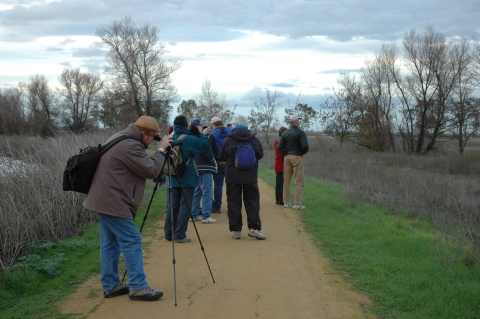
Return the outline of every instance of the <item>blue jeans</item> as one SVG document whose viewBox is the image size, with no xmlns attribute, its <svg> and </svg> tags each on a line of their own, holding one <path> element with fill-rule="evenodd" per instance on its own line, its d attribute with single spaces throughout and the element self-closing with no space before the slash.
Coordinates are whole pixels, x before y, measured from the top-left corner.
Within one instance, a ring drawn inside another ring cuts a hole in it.
<svg viewBox="0 0 480 319">
<path fill-rule="evenodd" d="M 123 252 L 124 259 L 127 271 L 130 290 L 134 290 L 147 287 L 146 276 L 144 270 L 141 235 L 133 220 L 115 217 L 103 214 L 99 214 L 100 222 L 100 240 L 101 282 L 104 293 L 112 290 L 120 281 L 118 273 L 118 260 L 121 252 Z"/>
<path fill-rule="evenodd" d="M 183 239 L 187 237 L 186 233 L 188 226 L 188 221 L 190 217 L 189 207 L 191 210 L 193 197 L 195 187 L 183 187 L 185 194 L 186 199 L 182 194 L 180 187 L 172 187 L 168 190 L 171 191 L 171 199 L 170 204 L 173 210 L 173 218 L 174 232 L 172 237 L 172 226 L 171 209 L 168 209 L 166 215 L 164 228 L 165 238 L 171 240 Z"/>
<path fill-rule="evenodd" d="M 222 201 L 223 189 L 225 174 L 225 169 L 223 166 L 222 168 L 218 168 L 218 172 L 213 174 L 214 187 L 213 192 L 213 201 L 212 208 L 216 210 L 220 210 L 221 209 Z"/>
<path fill-rule="evenodd" d="M 202 219 L 204 220 L 209 218 L 211 214 L 212 208 L 212 173 L 205 173 L 198 176 L 198 185 L 195 189 L 193 198 L 192 209 L 192 215 L 194 218 L 198 217 L 200 208 L 200 199 L 202 202 Z"/>
</svg>

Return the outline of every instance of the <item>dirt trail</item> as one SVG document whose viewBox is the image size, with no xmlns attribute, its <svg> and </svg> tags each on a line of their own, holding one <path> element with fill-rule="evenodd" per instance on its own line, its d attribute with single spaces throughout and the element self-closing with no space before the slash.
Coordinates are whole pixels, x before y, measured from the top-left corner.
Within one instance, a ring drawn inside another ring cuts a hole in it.
<svg viewBox="0 0 480 319">
<path fill-rule="evenodd" d="M 104 299 L 98 275 L 93 277 L 84 284 L 61 305 L 62 312 L 70 314 L 74 317 L 101 318 L 223 318 L 247 319 L 256 318 L 376 318 L 368 310 L 369 301 L 368 297 L 352 291 L 349 285 L 329 268 L 328 262 L 314 245 L 299 220 L 300 212 L 274 204 L 274 190 L 260 180 L 262 232 L 268 237 L 264 242 L 247 236 L 246 216 L 244 212 L 244 227 L 241 240 L 235 240 L 229 231 L 225 203 L 221 214 L 214 214 L 218 224 L 195 223 L 216 283 L 213 282 L 192 223 L 186 233 L 194 242 L 186 244 L 175 244 L 177 305 L 175 307 L 172 253 L 172 243 L 163 239 L 163 221 L 158 223 L 158 230 L 153 238 L 147 238 L 152 243 L 144 253 L 147 281 L 151 286 L 164 292 L 162 299 L 152 302 L 131 301 L 127 295 L 109 299 Z"/>
</svg>

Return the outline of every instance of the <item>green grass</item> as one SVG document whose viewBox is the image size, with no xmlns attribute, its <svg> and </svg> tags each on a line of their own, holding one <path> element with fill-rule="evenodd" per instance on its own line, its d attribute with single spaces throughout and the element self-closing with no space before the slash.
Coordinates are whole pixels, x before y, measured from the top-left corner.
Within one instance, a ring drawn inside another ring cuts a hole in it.
<svg viewBox="0 0 480 319">
<path fill-rule="evenodd" d="M 86 227 L 81 236 L 64 240 L 58 243 L 43 243 L 32 248 L 27 257 L 19 267 L 9 273 L 0 273 L 0 319 L 13 318 L 69 318 L 69 315 L 63 315 L 58 308 L 59 303 L 65 299 L 92 275 L 100 274 L 99 245 L 99 226 L 97 222 Z M 156 192 L 142 231 L 143 236 L 152 235 L 154 230 L 153 224 L 163 216 L 165 204 L 165 188 L 159 188 Z M 154 184 L 147 188 L 144 200 L 135 221 L 138 227 L 143 223 L 148 204 L 151 198 Z M 148 241 L 143 247 L 148 250 Z"/>
<path fill-rule="evenodd" d="M 480 318 L 480 273 L 477 267 L 467 267 L 461 259 L 452 261 L 445 244 L 436 236 L 434 231 L 427 222 L 392 215 L 384 209 L 361 202 L 356 202 L 346 199 L 341 186 L 330 182 L 320 181 L 307 178 L 305 182 L 303 203 L 308 207 L 301 214 L 306 229 L 311 235 L 315 243 L 330 260 L 333 268 L 340 273 L 360 291 L 368 294 L 374 302 L 372 310 L 382 318 L 422 318 L 427 319 L 438 318 Z M 271 168 L 262 165 L 259 176 L 274 188 L 275 175 Z"/>
</svg>

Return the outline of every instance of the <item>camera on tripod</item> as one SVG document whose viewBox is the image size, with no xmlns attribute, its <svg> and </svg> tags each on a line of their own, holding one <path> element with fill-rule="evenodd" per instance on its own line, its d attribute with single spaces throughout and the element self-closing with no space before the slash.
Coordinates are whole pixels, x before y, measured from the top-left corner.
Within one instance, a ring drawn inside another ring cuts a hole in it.
<svg viewBox="0 0 480 319">
<path fill-rule="evenodd" d="M 179 140 L 181 139 L 177 140 L 173 140 L 170 142 L 170 146 L 173 147 L 178 146 L 183 144 L 183 140 Z M 159 135 L 155 135 L 154 138 L 154 140 L 159 141 L 161 140 L 161 137 Z"/>
</svg>

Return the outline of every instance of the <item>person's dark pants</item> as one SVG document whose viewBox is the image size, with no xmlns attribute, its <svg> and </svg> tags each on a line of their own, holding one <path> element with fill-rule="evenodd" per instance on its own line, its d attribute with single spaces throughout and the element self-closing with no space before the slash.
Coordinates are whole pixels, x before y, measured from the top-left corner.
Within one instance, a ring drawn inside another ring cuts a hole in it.
<svg viewBox="0 0 480 319">
<path fill-rule="evenodd" d="M 276 184 L 275 191 L 276 203 L 279 204 L 283 204 L 283 172 L 276 172 Z"/>
<path fill-rule="evenodd" d="M 189 207 L 191 210 L 193 198 L 195 187 L 184 187 L 183 189 L 186 197 L 184 197 L 179 187 L 172 187 L 171 200 L 169 204 L 172 206 L 173 216 L 174 234 L 172 234 L 172 217 L 170 209 L 167 210 L 165 220 L 164 228 L 165 238 L 171 240 L 183 239 L 187 237 L 186 234 L 188 226 L 188 221 L 190 217 Z"/>
<path fill-rule="evenodd" d="M 235 184 L 226 182 L 227 207 L 229 222 L 229 227 L 230 231 L 241 231 L 243 226 L 242 217 L 242 196 L 247 218 L 248 229 L 252 229 L 261 230 L 261 222 L 259 214 L 260 208 L 260 197 L 258 185 L 257 183 L 245 184 Z"/>
<path fill-rule="evenodd" d="M 218 211 L 220 211 L 222 203 L 223 188 L 225 175 L 225 167 L 221 167 L 223 168 L 218 168 L 218 172 L 217 173 L 213 173 L 213 183 L 214 181 L 213 196 L 212 209 Z"/>
</svg>

